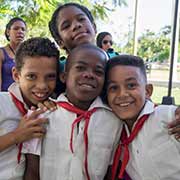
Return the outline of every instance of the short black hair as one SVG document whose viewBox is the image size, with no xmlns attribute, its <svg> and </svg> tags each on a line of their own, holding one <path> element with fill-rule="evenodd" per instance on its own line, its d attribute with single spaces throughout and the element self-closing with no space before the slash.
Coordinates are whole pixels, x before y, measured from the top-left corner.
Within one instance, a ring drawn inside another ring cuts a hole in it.
<svg viewBox="0 0 180 180">
<path fill-rule="evenodd" d="M 8 41 L 10 41 L 9 36 L 7 32 L 9 30 L 10 30 L 12 25 L 17 21 L 22 21 L 25 25 L 26 27 L 26 22 L 21 18 L 17 17 L 13 17 L 15 18 L 10 19 L 8 23 L 6 25 L 5 32 L 5 36 Z"/>
<path fill-rule="evenodd" d="M 85 49 L 89 49 L 102 53 L 104 56 L 105 63 L 107 62 L 107 58 L 108 58 L 104 51 L 100 48 L 92 44 L 88 43 L 84 44 L 82 44 L 74 48 L 69 54 L 67 58 L 66 64 L 65 67 L 65 71 L 68 71 L 70 68 L 71 61 L 73 60 L 73 55 L 77 53 L 79 53 L 79 51 L 85 52 L 84 51 Z"/>
<path fill-rule="evenodd" d="M 24 58 L 27 57 L 35 57 L 39 56 L 54 57 L 57 59 L 57 74 L 59 71 L 58 72 L 59 66 L 59 51 L 56 46 L 54 42 L 51 42 L 48 38 L 34 37 L 35 38 L 31 38 L 21 43 L 16 52 L 15 57 L 15 65 L 18 71 L 22 71 L 21 70 L 24 64 Z"/>
<path fill-rule="evenodd" d="M 59 40 L 61 39 L 61 35 L 59 34 L 58 27 L 58 21 L 57 23 L 59 12 L 63 9 L 70 6 L 74 6 L 81 10 L 85 13 L 92 24 L 95 24 L 94 19 L 90 11 L 84 6 L 77 3 L 69 2 L 71 3 L 59 4 L 59 5 L 55 11 L 54 12 L 49 23 L 49 29 L 51 33 L 52 37 L 53 37 L 57 44 L 59 44 Z"/>
<path fill-rule="evenodd" d="M 97 36 L 96 41 L 96 45 L 101 48 L 102 48 L 102 42 L 104 38 L 104 37 L 108 35 L 112 37 L 112 35 L 108 32 L 100 32 Z"/>
<path fill-rule="evenodd" d="M 109 72 L 112 68 L 119 65 L 124 66 L 130 66 L 139 68 L 143 76 L 146 83 L 147 83 L 147 79 L 146 70 L 145 66 L 144 61 L 143 59 L 137 56 L 126 54 L 122 54 L 124 55 L 118 55 L 108 60 L 107 65 L 106 63 L 106 68 L 105 83 L 102 94 L 101 95 L 102 98 L 105 103 L 107 103 L 107 88 Z"/>
<path fill-rule="evenodd" d="M 114 66 L 120 65 L 125 66 L 130 66 L 137 67 L 141 70 L 142 74 L 144 77 L 145 81 L 147 81 L 146 69 L 145 67 L 144 60 L 138 56 L 131 55 L 126 54 L 120 55 L 119 55 L 112 58 L 107 62 L 106 71 L 107 77 L 109 72 Z"/>
</svg>

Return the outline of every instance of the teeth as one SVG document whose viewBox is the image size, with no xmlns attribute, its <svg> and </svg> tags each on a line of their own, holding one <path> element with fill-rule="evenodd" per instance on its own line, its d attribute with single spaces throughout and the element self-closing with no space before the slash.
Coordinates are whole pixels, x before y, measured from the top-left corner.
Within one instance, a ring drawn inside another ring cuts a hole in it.
<svg viewBox="0 0 180 180">
<path fill-rule="evenodd" d="M 130 105 L 130 103 L 123 103 L 119 105 L 121 106 L 122 107 Z"/>
<path fill-rule="evenodd" d="M 91 85 L 87 84 L 84 84 L 80 85 L 88 88 L 95 88 Z"/>
<path fill-rule="evenodd" d="M 41 98 L 45 96 L 47 94 L 41 93 L 34 93 L 37 97 Z"/>
</svg>

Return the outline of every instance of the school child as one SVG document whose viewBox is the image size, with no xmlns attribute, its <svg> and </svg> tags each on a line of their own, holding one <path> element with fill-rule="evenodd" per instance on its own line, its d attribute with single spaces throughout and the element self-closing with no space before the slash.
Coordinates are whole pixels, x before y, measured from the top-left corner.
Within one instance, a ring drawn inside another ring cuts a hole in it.
<svg viewBox="0 0 180 180">
<path fill-rule="evenodd" d="M 137 56 L 127 55 L 121 55 L 110 59 L 107 63 L 106 85 L 107 101 L 112 110 L 124 123 L 121 137 L 121 141 L 117 149 L 114 160 L 112 173 L 113 175 L 112 180 L 115 176 L 119 159 L 123 162 L 119 171 L 118 172 L 118 177 L 121 178 L 125 169 L 133 180 L 147 180 L 151 179 L 156 180 L 178 180 L 180 177 L 180 143 L 174 137 L 168 134 L 167 124 L 174 120 L 175 120 L 175 111 L 177 107 L 172 105 L 156 105 L 151 101 L 149 99 L 152 93 L 152 85 L 148 84 L 147 81 L 146 72 L 143 60 Z"/>
<path fill-rule="evenodd" d="M 60 75 L 63 82 L 66 83 L 66 91 L 59 96 L 55 101 L 57 104 L 57 110 L 48 115 L 49 123 L 47 127 L 47 133 L 43 141 L 42 152 L 40 159 L 40 179 L 47 180 L 51 179 L 76 180 L 102 180 L 105 176 L 107 171 L 111 164 L 114 151 L 116 148 L 119 141 L 119 137 L 121 130 L 121 123 L 108 107 L 104 105 L 99 97 L 98 97 L 102 90 L 104 83 L 105 67 L 107 59 L 105 53 L 99 48 L 93 45 L 87 44 L 83 44 L 72 50 L 68 57 L 64 73 Z M 32 171 L 30 167 L 28 171 Z"/>
<path fill-rule="evenodd" d="M 80 4 L 76 3 L 73 3 L 69 2 L 71 3 L 66 3 L 59 6 L 57 8 L 54 12 L 51 19 L 49 23 L 49 28 L 52 36 L 59 46 L 62 49 L 66 50 L 67 54 L 74 48 L 79 45 L 86 43 L 96 44 L 95 43 L 96 29 L 96 25 L 93 17 L 90 11 L 84 6 Z M 177 139 L 180 139 L 180 134 L 176 133 L 177 129 L 176 126 L 178 126 L 180 122 L 180 108 L 178 108 L 175 113 L 176 113 L 176 119 L 173 123 L 169 124 L 170 133 L 174 133 Z M 62 92 L 64 92 L 65 88 L 62 88 L 63 84 L 59 82 L 60 86 L 56 88 L 56 92 L 58 95 Z"/>
<path fill-rule="evenodd" d="M 54 12 L 51 19 L 49 23 L 49 28 L 52 36 L 59 46 L 62 49 L 66 50 L 67 54 L 74 48 L 79 45 L 81 44 L 88 43 L 95 44 L 96 27 L 93 16 L 92 15 L 90 11 L 84 6 L 77 3 L 70 3 L 72 2 L 58 6 L 57 8 Z"/>
<path fill-rule="evenodd" d="M 25 158 L 23 154 L 20 154 L 22 146 L 21 143 L 32 138 L 39 138 L 43 137 L 45 133 L 45 129 L 43 128 L 42 124 L 47 123 L 47 118 L 37 118 L 44 110 L 39 110 L 33 113 L 29 116 L 25 115 L 28 109 L 32 106 L 36 106 L 38 102 L 46 100 L 52 93 L 56 85 L 57 70 L 58 64 L 59 52 L 56 47 L 54 43 L 47 39 L 43 38 L 32 38 L 22 43 L 17 50 L 15 58 L 16 64 L 12 71 L 13 77 L 15 81 L 9 88 L 9 92 L 1 92 L 0 95 L 0 163 L 0 179 L 3 180 L 22 180 L 24 172 L 25 166 Z"/>
</svg>

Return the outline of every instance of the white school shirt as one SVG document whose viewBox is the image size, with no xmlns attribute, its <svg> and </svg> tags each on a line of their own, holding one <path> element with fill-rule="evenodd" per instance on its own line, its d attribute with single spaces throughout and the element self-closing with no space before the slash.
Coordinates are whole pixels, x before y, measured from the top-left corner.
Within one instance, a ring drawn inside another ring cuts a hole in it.
<svg viewBox="0 0 180 180">
<path fill-rule="evenodd" d="M 170 105 L 159 105 L 155 108 L 153 102 L 147 101 L 143 110 L 140 115 L 151 113 L 149 117 L 145 122 L 142 128 L 139 132 L 137 136 L 132 142 L 129 146 L 130 158 L 126 170 L 127 172 L 133 180 L 180 180 L 180 143 L 175 139 L 173 135 L 171 137 L 168 133 L 167 124 L 175 119 L 175 110 L 177 107 Z"/>
<path fill-rule="evenodd" d="M 71 152 L 70 148 L 70 144 L 71 128 L 72 124 L 77 117 L 75 113 L 68 111 L 62 107 L 58 107 L 56 111 L 50 114 L 48 118 L 49 120 L 49 126 L 47 127 L 47 131 L 46 136 L 43 141 L 43 145 L 40 163 L 40 174 L 41 180 L 86 180 L 86 176 L 84 168 L 84 160 L 85 156 L 84 149 L 84 134 L 83 136 L 84 128 L 84 121 L 82 120 L 79 124 L 79 128 L 75 127 L 74 132 L 73 139 L 73 143 L 74 153 Z M 103 180 L 107 170 L 112 160 L 113 155 L 118 143 L 122 127 L 122 123 L 120 121 L 111 111 L 108 107 L 103 104 L 100 98 L 97 98 L 92 104 L 89 109 L 96 107 L 101 108 L 94 112 L 91 117 L 88 128 L 88 170 L 91 180 Z M 62 93 L 57 100 L 63 102 L 69 102 Z"/>
<path fill-rule="evenodd" d="M 22 180 L 23 178 L 24 171 L 25 165 L 25 159 L 23 155 L 21 156 L 21 160 L 19 164 L 17 162 L 18 146 L 14 145 L 10 147 L 1 152 L 0 153 L 0 180 Z M 12 100 L 11 95 L 7 92 L 0 92 L 0 136 L 7 134 L 7 133 L 12 131 L 17 128 L 21 115 L 19 111 L 16 107 Z M 13 93 L 16 97 L 22 101 L 22 97 L 18 86 L 15 82 L 9 87 L 9 91 Z"/>
</svg>

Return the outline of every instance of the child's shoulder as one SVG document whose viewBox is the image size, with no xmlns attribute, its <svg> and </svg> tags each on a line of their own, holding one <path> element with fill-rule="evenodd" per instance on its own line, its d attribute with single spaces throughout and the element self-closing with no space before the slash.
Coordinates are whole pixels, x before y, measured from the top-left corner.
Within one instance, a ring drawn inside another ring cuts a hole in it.
<svg viewBox="0 0 180 180">
<path fill-rule="evenodd" d="M 11 101 L 11 97 L 9 92 L 0 92 L 0 103 L 1 101 L 0 106 L 5 104 L 8 103 L 8 105 Z"/>
<path fill-rule="evenodd" d="M 151 117 L 159 121 L 156 122 L 161 123 L 167 123 L 173 121 L 175 118 L 175 111 L 177 108 L 177 106 L 173 105 L 159 105 L 155 107 L 154 113 L 152 113 Z"/>
<path fill-rule="evenodd" d="M 9 124 L 7 123 L 11 123 L 13 127 L 13 123 L 14 124 L 16 125 L 21 115 L 13 102 L 11 96 L 8 92 L 0 92 L 0 126 L 5 126 L 1 123 Z"/>
</svg>

